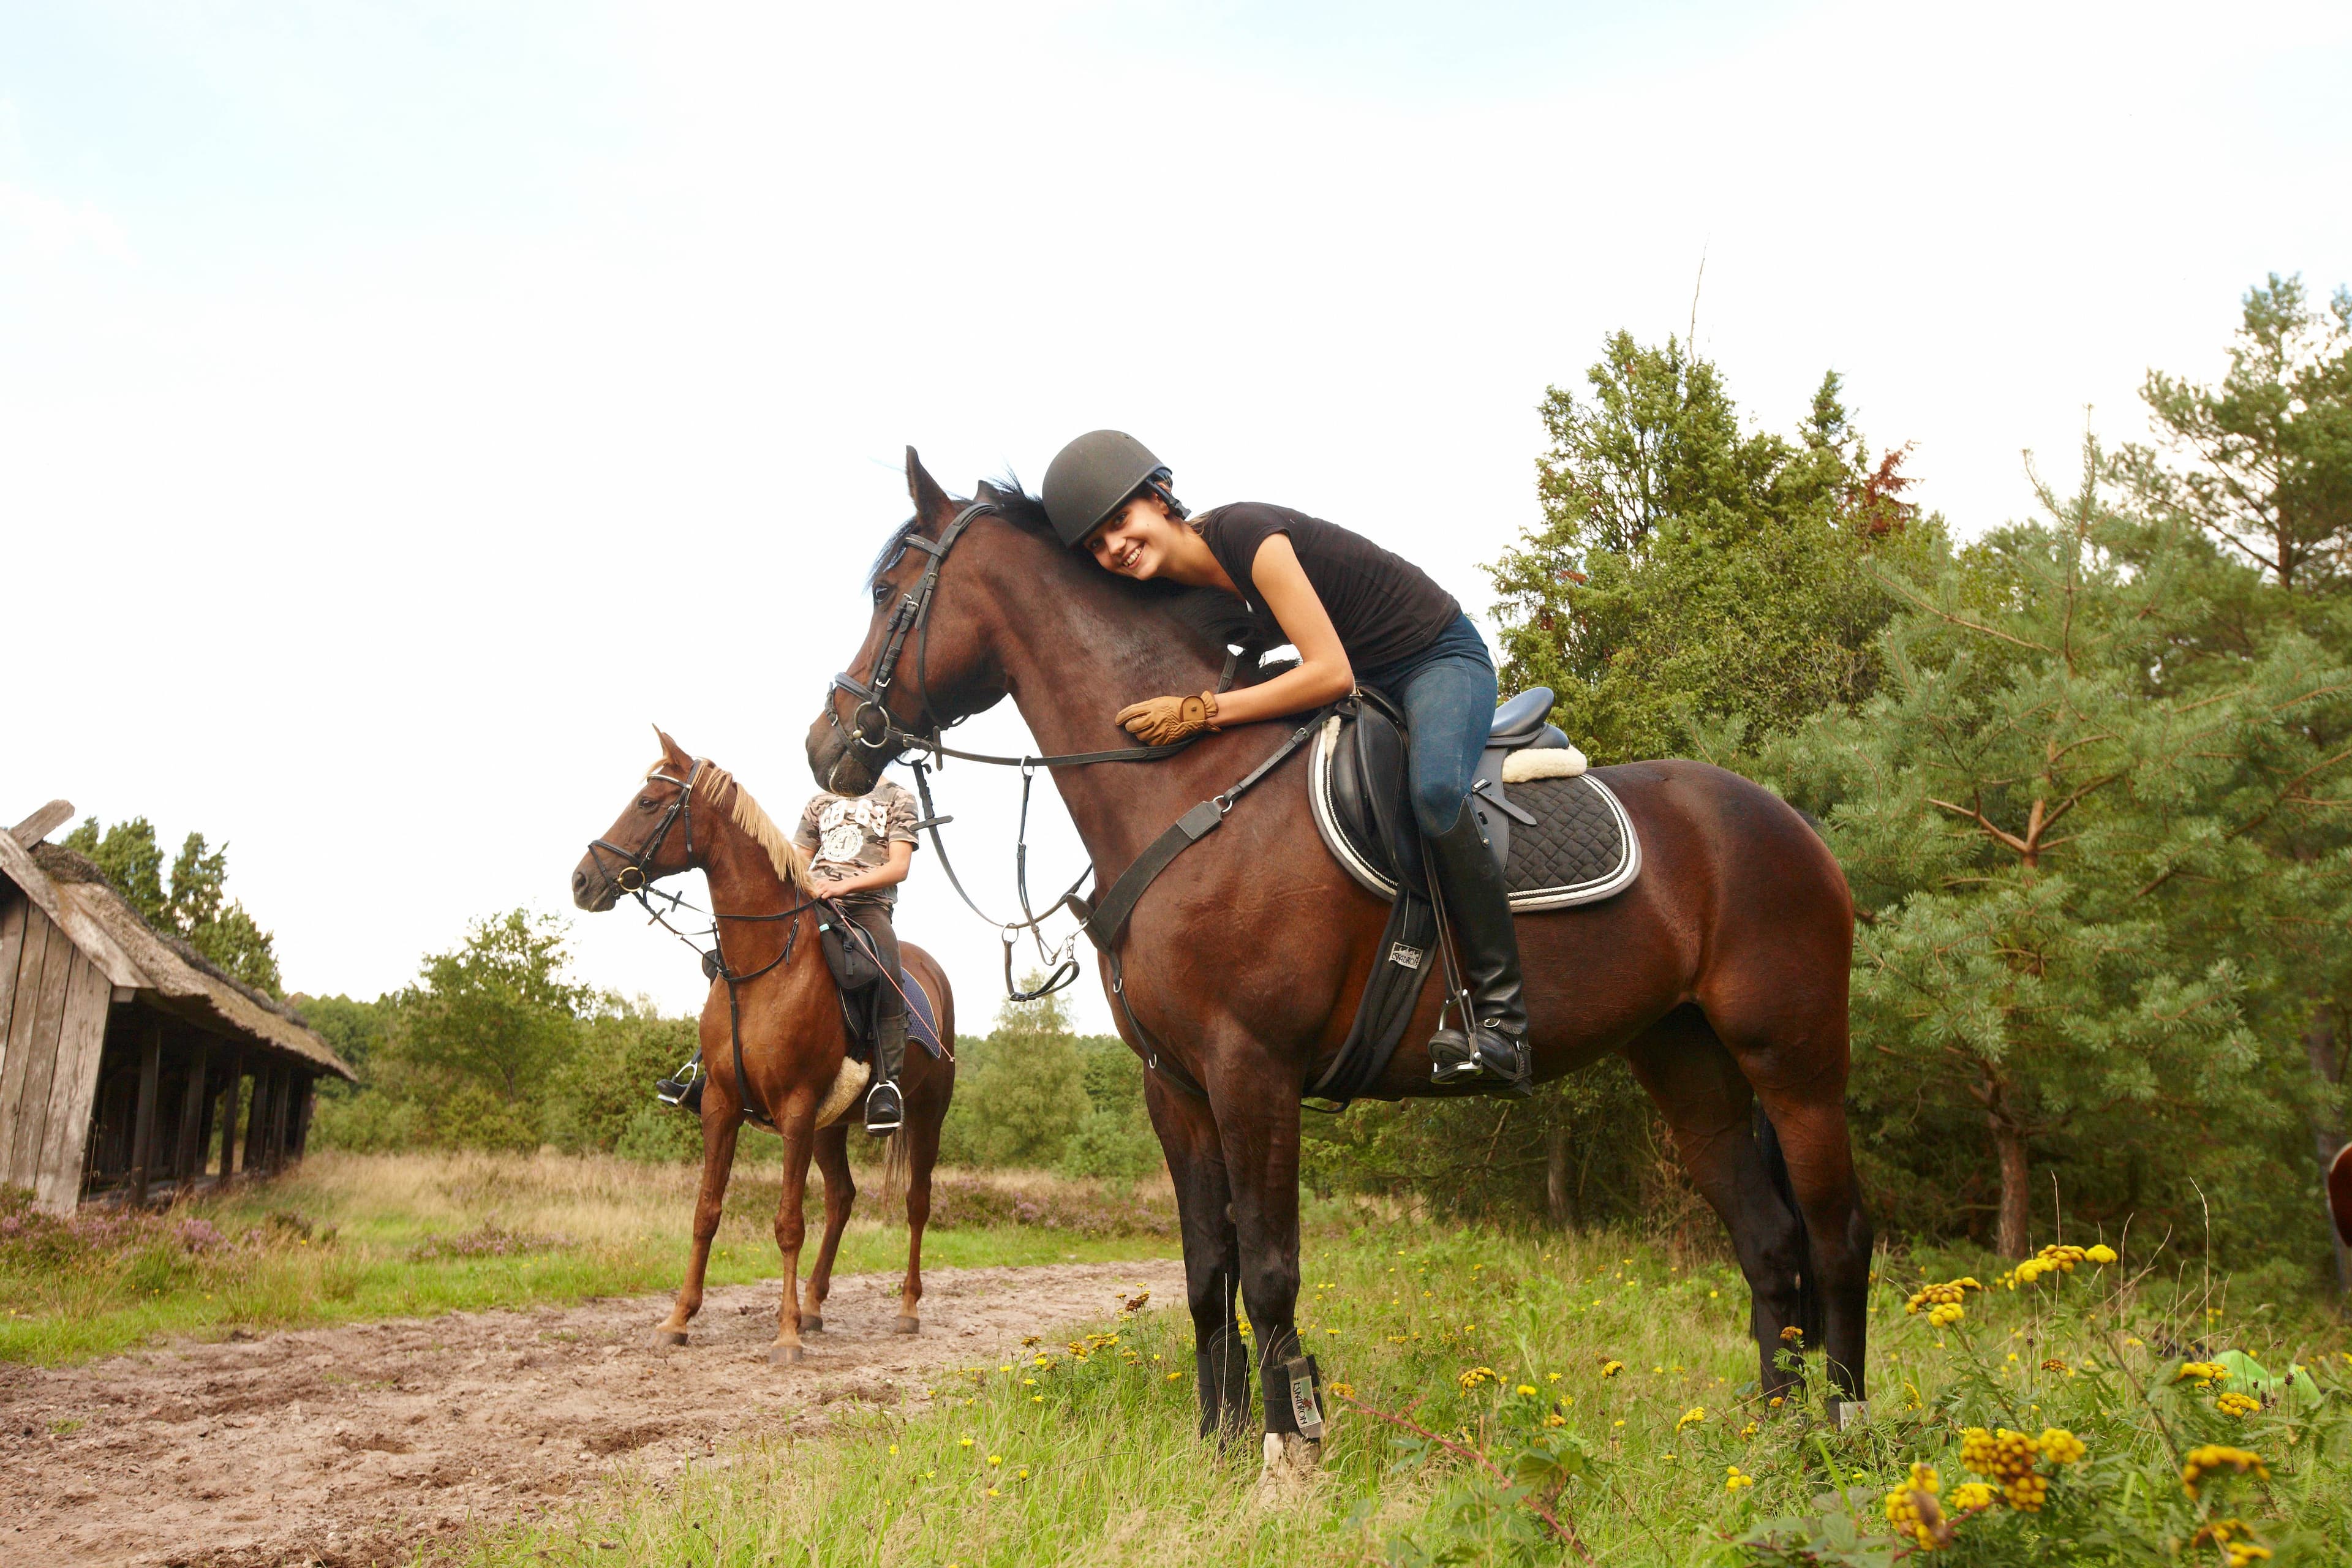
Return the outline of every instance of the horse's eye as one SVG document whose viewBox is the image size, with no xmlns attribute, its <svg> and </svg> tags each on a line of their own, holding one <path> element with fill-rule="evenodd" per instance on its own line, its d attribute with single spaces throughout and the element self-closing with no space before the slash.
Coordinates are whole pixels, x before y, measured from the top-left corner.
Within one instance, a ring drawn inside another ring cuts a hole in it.
<svg viewBox="0 0 2352 1568">
<path fill-rule="evenodd" d="M 649 797 L 640 796 L 636 803 L 637 806 L 640 810 L 652 810 L 654 804 Z"/>
<path fill-rule="evenodd" d="M 888 584 L 877 583 L 873 590 L 873 600 L 877 608 L 887 602 L 893 591 Z"/>
</svg>

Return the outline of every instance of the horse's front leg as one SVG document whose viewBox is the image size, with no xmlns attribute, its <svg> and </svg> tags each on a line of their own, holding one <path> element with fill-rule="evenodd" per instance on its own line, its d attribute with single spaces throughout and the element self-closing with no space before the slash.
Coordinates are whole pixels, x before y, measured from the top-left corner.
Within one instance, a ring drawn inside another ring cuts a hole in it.
<svg viewBox="0 0 2352 1568">
<path fill-rule="evenodd" d="M 1232 1196 L 1232 1213 L 1238 1244 L 1241 1295 L 1257 1343 L 1265 1421 L 1265 1465 L 1259 1489 L 1260 1501 L 1277 1500 L 1320 1466 L 1321 1417 L 1316 1395 L 1295 1394 L 1298 1381 L 1308 1377 L 1296 1327 L 1296 1303 L 1300 1281 L 1298 1214 L 1299 1080 L 1295 1068 L 1252 1040 L 1238 1040 L 1213 1058 L 1225 1069 L 1212 1076 L 1208 1085 Z"/>
<path fill-rule="evenodd" d="M 691 1247 L 686 1274 L 670 1315 L 655 1331 L 656 1345 L 684 1345 L 688 1342 L 688 1325 L 702 1305 L 706 1270 L 712 1242 L 720 1223 L 740 1121 L 740 1108 L 732 1099 L 720 1093 L 716 1080 L 706 1079 L 702 1105 L 704 1160 L 692 1230 Z"/>
<path fill-rule="evenodd" d="M 856 1190 L 846 1151 L 847 1123 L 819 1131 L 814 1138 L 815 1162 L 823 1175 L 824 1187 L 825 1226 L 817 1258 L 803 1291 L 800 1329 L 803 1334 L 823 1331 L 823 1306 L 829 1294 L 830 1279 L 839 1243 L 852 1212 Z"/>
<path fill-rule="evenodd" d="M 814 1097 L 802 1092 L 786 1100 L 777 1122 L 784 1147 L 779 1209 L 775 1219 L 775 1235 L 782 1259 L 782 1275 L 777 1334 L 766 1355 L 771 1365 L 795 1364 L 803 1359 L 798 1292 L 798 1265 L 806 1230 L 803 1209 L 806 1184 L 814 1146 Z"/>
<path fill-rule="evenodd" d="M 1231 1208 L 1232 1194 L 1211 1106 L 1146 1070 L 1146 1103 L 1167 1160 L 1176 1195 L 1186 1271 L 1188 1301 L 1194 1328 L 1201 1436 L 1238 1436 L 1245 1430 L 1249 1414 L 1248 1360 L 1235 1315 L 1234 1300 L 1240 1279 L 1240 1254 Z"/>
</svg>

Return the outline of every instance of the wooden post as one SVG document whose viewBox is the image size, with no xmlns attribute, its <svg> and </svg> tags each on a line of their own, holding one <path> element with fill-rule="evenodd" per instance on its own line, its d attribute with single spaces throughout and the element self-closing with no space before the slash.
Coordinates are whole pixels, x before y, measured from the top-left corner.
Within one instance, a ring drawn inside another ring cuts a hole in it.
<svg viewBox="0 0 2352 1568">
<path fill-rule="evenodd" d="M 289 1067 L 280 1067 L 273 1076 L 273 1087 L 268 1161 L 268 1170 L 273 1175 L 282 1171 L 288 1163 L 287 1159 L 294 1073 Z"/>
<path fill-rule="evenodd" d="M 136 1207 L 146 1203 L 157 1106 L 163 1028 L 161 1017 L 150 1018 L 142 1042 L 140 1072 L 130 1161 L 129 1203 Z"/>
<path fill-rule="evenodd" d="M 307 1135 L 315 1111 L 316 1097 L 316 1075 L 305 1073 L 298 1077 L 294 1124 L 290 1138 L 289 1157 L 298 1162 L 304 1156 L 307 1147 Z"/>
<path fill-rule="evenodd" d="M 188 1072 L 172 1169 L 179 1191 L 184 1193 L 193 1178 L 200 1174 L 203 1159 L 201 1127 L 206 1102 L 205 1091 L 209 1049 L 199 1038 L 190 1041 Z"/>
<path fill-rule="evenodd" d="M 274 1066 L 265 1058 L 254 1069 L 251 1102 L 247 1110 L 247 1126 L 241 1164 L 243 1171 L 253 1175 L 267 1174 L 267 1131 L 269 1117 L 268 1104 L 275 1074 Z"/>
<path fill-rule="evenodd" d="M 226 1187 L 235 1175 L 239 1117 L 239 1097 L 244 1070 L 244 1052 L 237 1049 L 231 1051 L 226 1074 L 225 1102 L 221 1116 L 220 1163 L 217 1184 Z"/>
</svg>

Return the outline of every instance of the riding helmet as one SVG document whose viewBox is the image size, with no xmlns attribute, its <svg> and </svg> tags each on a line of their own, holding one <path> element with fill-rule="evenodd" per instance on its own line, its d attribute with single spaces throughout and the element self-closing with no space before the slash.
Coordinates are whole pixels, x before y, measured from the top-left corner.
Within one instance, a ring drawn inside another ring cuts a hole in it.
<svg viewBox="0 0 2352 1568">
<path fill-rule="evenodd" d="M 1066 444 L 1049 465 L 1043 484 L 1043 501 L 1056 535 L 1066 546 L 1076 547 L 1118 506 L 1156 475 L 1165 477 L 1166 468 L 1140 441 L 1120 431 L 1103 429 L 1086 434 Z"/>
</svg>

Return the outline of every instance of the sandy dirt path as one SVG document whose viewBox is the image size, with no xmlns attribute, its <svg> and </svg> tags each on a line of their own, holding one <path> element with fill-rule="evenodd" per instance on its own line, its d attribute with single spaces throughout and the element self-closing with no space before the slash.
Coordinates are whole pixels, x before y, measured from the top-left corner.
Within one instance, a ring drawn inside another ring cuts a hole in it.
<svg viewBox="0 0 2352 1568">
<path fill-rule="evenodd" d="M 940 1370 L 999 1360 L 1029 1334 L 1108 1317 L 1141 1287 L 1158 1310 L 1182 1301 L 1181 1263 L 1159 1261 L 926 1271 L 923 1333 L 894 1335 L 898 1274 L 839 1278 L 803 1365 L 772 1369 L 764 1362 L 779 1287 L 773 1281 L 710 1290 L 689 1348 L 658 1352 L 648 1344 L 666 1296 L 277 1333 L 215 1343 L 184 1342 L 74 1368 L 0 1367 L 0 1562 L 13 1563 L 364 1564 L 402 1559 L 421 1541 L 532 1516 L 628 1461 L 658 1475 L 747 1436 L 820 1426 L 843 1404 L 919 1406 Z"/>
</svg>

